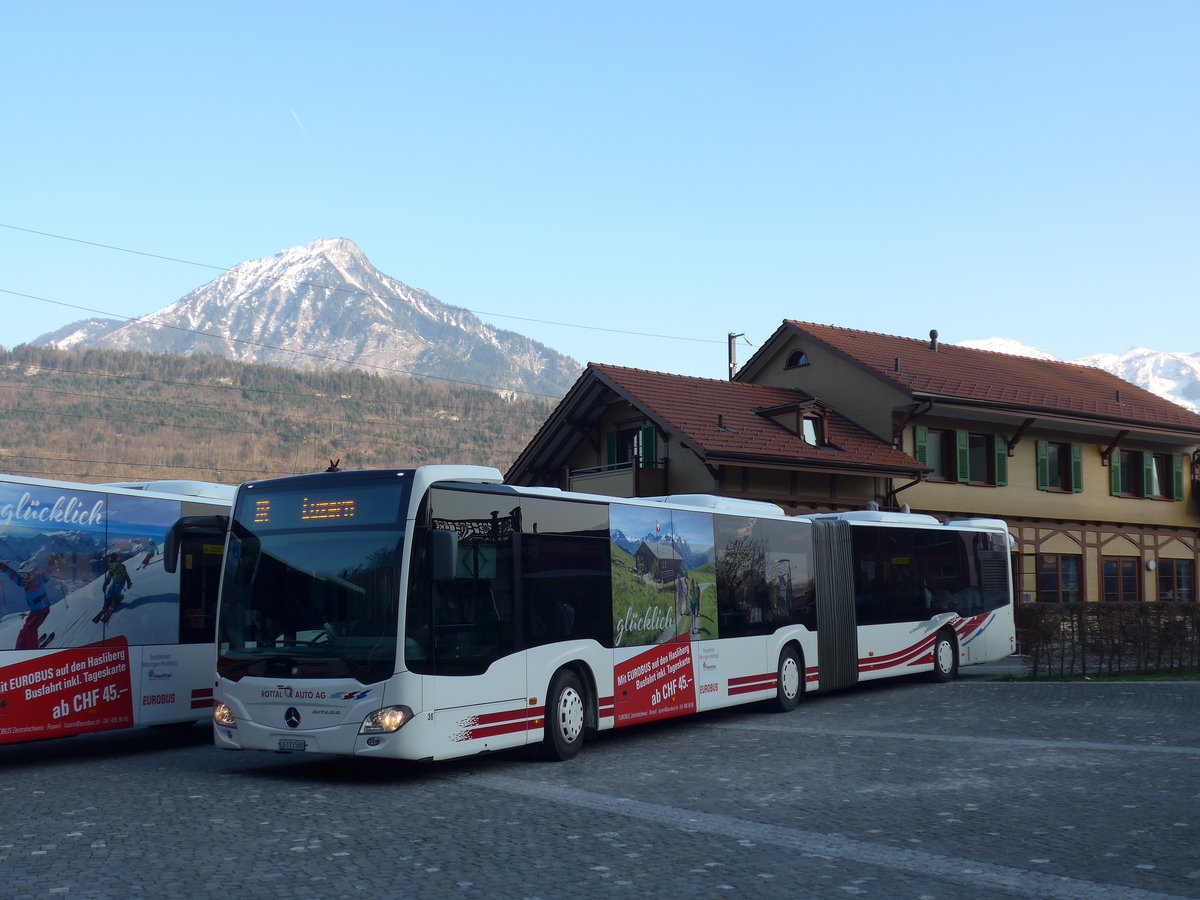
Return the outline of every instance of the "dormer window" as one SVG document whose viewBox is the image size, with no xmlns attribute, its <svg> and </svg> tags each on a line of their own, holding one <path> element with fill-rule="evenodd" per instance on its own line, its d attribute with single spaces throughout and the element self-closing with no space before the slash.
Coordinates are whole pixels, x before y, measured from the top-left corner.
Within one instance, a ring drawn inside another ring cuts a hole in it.
<svg viewBox="0 0 1200 900">
<path fill-rule="evenodd" d="M 821 418 L 812 414 L 802 416 L 802 428 L 800 435 L 804 441 L 814 446 L 821 446 L 825 443 L 823 435 L 823 423 Z"/>
<path fill-rule="evenodd" d="M 814 447 L 828 447 L 828 440 L 825 431 L 825 420 L 829 410 L 818 401 L 807 400 L 774 407 L 754 410 L 755 414 L 769 419 Z"/>
<path fill-rule="evenodd" d="M 785 368 L 791 369 L 809 365 L 809 360 L 806 352 L 801 349 L 795 349 L 789 353 L 785 363 Z"/>
</svg>

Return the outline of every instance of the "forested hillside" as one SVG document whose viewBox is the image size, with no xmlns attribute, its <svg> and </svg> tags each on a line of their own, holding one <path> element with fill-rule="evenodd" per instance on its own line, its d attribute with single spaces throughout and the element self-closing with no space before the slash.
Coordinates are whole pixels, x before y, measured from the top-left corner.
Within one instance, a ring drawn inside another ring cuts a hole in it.
<svg viewBox="0 0 1200 900">
<path fill-rule="evenodd" d="M 213 355 L 153 355 L 107 350 L 65 351 L 22 345 L 10 351 L 0 348 L 0 403 L 3 409 L 0 472 L 94 483 L 104 481 L 192 479 L 230 483 L 321 470 L 340 458 L 342 468 L 406 467 L 429 463 L 471 463 L 507 468 L 554 407 L 554 399 L 524 395 L 511 400 L 484 389 L 450 383 L 378 376 L 356 371 L 306 371 L 238 363 Z"/>
</svg>

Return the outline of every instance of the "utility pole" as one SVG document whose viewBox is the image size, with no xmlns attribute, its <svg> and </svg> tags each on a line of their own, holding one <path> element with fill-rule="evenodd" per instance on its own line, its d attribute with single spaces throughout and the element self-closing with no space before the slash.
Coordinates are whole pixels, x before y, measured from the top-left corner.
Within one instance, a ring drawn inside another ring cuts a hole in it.
<svg viewBox="0 0 1200 900">
<path fill-rule="evenodd" d="M 727 339 L 728 343 L 728 363 L 729 373 L 728 377 L 729 381 L 733 381 L 737 366 L 736 361 L 736 339 L 740 337 L 744 337 L 744 333 L 728 333 Z"/>
</svg>

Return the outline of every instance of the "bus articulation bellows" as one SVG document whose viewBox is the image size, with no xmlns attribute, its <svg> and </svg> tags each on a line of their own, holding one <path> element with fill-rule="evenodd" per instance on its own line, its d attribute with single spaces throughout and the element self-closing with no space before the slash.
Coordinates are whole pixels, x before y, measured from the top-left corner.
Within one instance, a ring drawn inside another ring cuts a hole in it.
<svg viewBox="0 0 1200 900">
<path fill-rule="evenodd" d="M 929 516 L 869 511 L 789 517 L 773 504 L 700 496 L 630 500 L 503 485 L 498 470 L 477 467 L 431 466 L 408 470 L 333 472 L 249 483 L 239 489 L 230 528 L 219 609 L 214 731 L 218 747 L 439 760 L 534 744 L 553 760 L 573 757 L 589 733 L 738 704 L 766 700 L 782 710 L 794 709 L 805 692 L 831 690 L 875 678 L 927 672 L 936 680 L 951 680 L 960 666 L 1003 658 L 1014 651 L 1010 539 L 1004 522 L 986 519 L 941 523 Z"/>
</svg>

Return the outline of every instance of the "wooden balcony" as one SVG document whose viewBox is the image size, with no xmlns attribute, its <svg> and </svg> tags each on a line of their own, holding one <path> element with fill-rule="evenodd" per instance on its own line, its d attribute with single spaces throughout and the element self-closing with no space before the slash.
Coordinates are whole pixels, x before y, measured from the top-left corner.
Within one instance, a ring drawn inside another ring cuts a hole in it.
<svg viewBox="0 0 1200 900">
<path fill-rule="evenodd" d="M 636 456 L 633 460 L 602 466 L 568 469 L 568 490 L 617 497 L 632 497 L 659 496 L 667 494 L 667 459 L 655 460 L 644 466 Z"/>
</svg>

